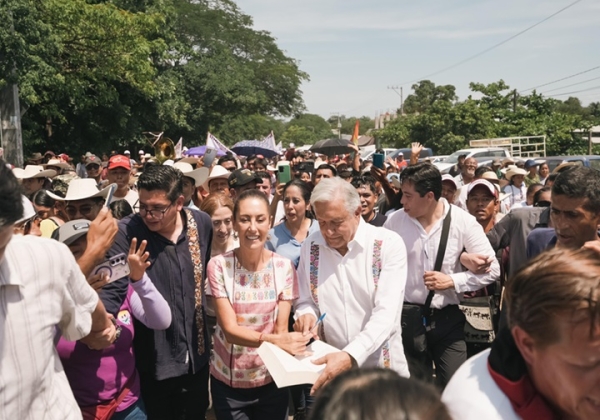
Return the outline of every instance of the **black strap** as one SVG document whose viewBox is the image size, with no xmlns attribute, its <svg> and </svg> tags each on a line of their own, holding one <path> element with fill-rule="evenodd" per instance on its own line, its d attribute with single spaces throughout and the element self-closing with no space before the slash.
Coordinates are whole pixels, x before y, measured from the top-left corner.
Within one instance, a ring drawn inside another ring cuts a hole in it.
<svg viewBox="0 0 600 420">
<path fill-rule="evenodd" d="M 448 212 L 443 222 L 441 237 L 434 267 L 434 271 L 441 271 L 442 266 L 445 254 L 448 239 L 451 220 L 451 211 L 452 205 L 448 203 L 449 207 Z M 425 317 L 427 318 L 433 297 L 434 297 L 435 291 L 434 290 L 430 290 L 425 302 L 424 309 Z"/>
</svg>

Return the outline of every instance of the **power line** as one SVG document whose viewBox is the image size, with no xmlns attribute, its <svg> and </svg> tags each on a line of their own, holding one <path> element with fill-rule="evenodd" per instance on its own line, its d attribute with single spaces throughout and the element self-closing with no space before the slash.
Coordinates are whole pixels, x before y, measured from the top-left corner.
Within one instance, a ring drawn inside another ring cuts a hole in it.
<svg viewBox="0 0 600 420">
<path fill-rule="evenodd" d="M 558 90 L 564 89 L 570 87 L 586 83 L 592 81 L 600 79 L 600 75 L 599 77 L 597 77 L 589 79 L 579 82 L 564 86 L 557 88 L 551 89 L 544 92 L 539 92 L 543 94 L 544 94 Z"/>
<path fill-rule="evenodd" d="M 581 75 L 600 68 L 600 66 L 596 66 L 596 67 L 591 68 L 575 74 L 571 75 L 546 83 L 526 89 L 519 91 L 519 93 L 520 93 L 531 90 L 550 85 L 556 83 Z"/>
<path fill-rule="evenodd" d="M 549 97 L 553 97 L 562 96 L 580 93 L 595 90 L 600 89 L 600 86 L 590 88 L 576 91 L 569 92 L 559 93 L 561 94 L 548 95 Z"/>
<path fill-rule="evenodd" d="M 401 83 L 401 85 L 405 85 L 429 78 L 429 77 L 434 76 L 459 66 L 476 58 L 510 41 L 534 28 L 573 6 L 583 0 L 577 0 L 547 17 L 531 26 L 504 40 L 478 53 L 452 65 L 440 70 L 422 77 L 416 79 L 408 82 Z"/>
</svg>

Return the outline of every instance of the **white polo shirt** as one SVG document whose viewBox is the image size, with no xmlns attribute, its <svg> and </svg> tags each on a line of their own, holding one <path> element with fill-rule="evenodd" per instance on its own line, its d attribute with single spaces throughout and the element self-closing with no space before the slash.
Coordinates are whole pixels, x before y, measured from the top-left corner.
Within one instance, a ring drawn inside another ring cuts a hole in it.
<svg viewBox="0 0 600 420">
<path fill-rule="evenodd" d="M 3 259 L 0 264 L 0 420 L 34 420 L 53 419 L 60 420 L 81 419 L 82 415 L 74 398 L 54 345 L 57 326 L 65 339 L 73 341 L 85 337 L 91 330 L 91 315 L 98 303 L 98 295 L 89 285 L 68 248 L 55 240 L 30 236 L 14 236 L 8 245 Z"/>
</svg>

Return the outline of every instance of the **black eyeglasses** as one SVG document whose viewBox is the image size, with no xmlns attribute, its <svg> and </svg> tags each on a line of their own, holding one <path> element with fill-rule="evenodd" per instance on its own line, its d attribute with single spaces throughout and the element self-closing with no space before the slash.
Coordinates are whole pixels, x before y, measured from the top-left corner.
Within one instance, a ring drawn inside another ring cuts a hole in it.
<svg viewBox="0 0 600 420">
<path fill-rule="evenodd" d="M 72 221 L 77 215 L 79 213 L 85 217 L 90 217 L 97 208 L 99 204 L 83 204 L 79 206 L 74 205 L 69 202 L 65 208 L 65 211 Z"/>
<path fill-rule="evenodd" d="M 550 201 L 546 201 L 542 200 L 544 201 L 539 201 L 536 203 L 535 203 L 534 207 L 550 207 L 551 203 Z"/>
<path fill-rule="evenodd" d="M 157 208 L 151 210 L 147 208 L 147 207 L 143 205 L 135 206 L 134 210 L 139 213 L 141 217 L 146 217 L 148 214 L 152 218 L 159 220 L 163 219 L 166 212 L 172 207 L 173 203 L 163 209 Z"/>
</svg>

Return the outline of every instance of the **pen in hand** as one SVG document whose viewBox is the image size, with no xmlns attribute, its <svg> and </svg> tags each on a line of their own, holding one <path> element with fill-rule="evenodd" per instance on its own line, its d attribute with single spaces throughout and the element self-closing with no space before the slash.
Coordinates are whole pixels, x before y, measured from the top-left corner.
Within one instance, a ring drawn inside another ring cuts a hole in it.
<svg viewBox="0 0 600 420">
<path fill-rule="evenodd" d="M 323 320 L 326 314 L 327 313 L 323 313 L 317 320 L 315 324 L 305 335 L 310 334 L 312 335 L 317 329 L 319 325 Z M 310 345 L 314 340 L 314 338 L 311 338 L 311 340 L 309 342 Z"/>
</svg>

